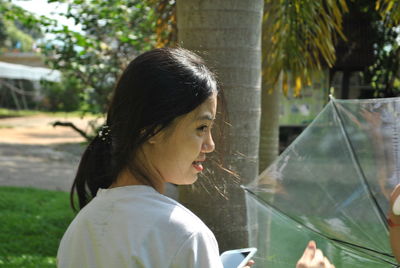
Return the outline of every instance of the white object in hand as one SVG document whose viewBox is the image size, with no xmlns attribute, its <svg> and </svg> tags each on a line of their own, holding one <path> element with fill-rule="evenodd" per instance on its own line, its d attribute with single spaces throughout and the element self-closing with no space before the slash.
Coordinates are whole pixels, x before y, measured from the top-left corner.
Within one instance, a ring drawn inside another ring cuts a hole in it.
<svg viewBox="0 0 400 268">
<path fill-rule="evenodd" d="M 393 213 L 396 215 L 400 215 L 400 194 L 396 199 L 393 204 Z"/>
<path fill-rule="evenodd" d="M 242 248 L 244 249 L 229 250 L 222 253 L 220 257 L 224 268 L 243 268 L 254 255 L 258 249 L 254 248 Z"/>
</svg>

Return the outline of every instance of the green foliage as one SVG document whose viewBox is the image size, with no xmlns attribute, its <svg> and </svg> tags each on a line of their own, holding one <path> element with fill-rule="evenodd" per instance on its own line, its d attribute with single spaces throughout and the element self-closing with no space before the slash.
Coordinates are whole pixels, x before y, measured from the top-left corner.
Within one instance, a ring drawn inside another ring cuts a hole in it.
<svg viewBox="0 0 400 268">
<path fill-rule="evenodd" d="M 6 35 L 7 37 L 4 43 L 7 48 L 9 49 L 18 48 L 18 50 L 24 52 L 28 51 L 32 51 L 32 49 L 34 41 L 32 37 L 24 32 L 17 28 L 15 24 L 9 21 L 3 21 L 5 27 Z"/>
<path fill-rule="evenodd" d="M 155 10 L 156 10 L 155 14 L 156 20 L 155 30 L 156 34 L 156 47 L 175 46 L 177 42 L 177 36 L 176 13 L 176 0 L 145 0 L 145 4 L 146 3 Z"/>
<path fill-rule="evenodd" d="M 68 193 L 40 190 L 26 188 L 0 187 L 0 224 L 1 228 L 0 237 L 0 267 L 55 267 L 55 259 L 60 239 L 74 216 L 72 210 L 69 208 Z"/>
<path fill-rule="evenodd" d="M 400 73 L 400 46 L 398 41 L 400 37 L 400 33 L 399 29 L 400 23 L 400 5 L 399 1 L 389 0 L 376 0 L 375 12 L 380 15 L 373 23 L 374 30 L 378 37 L 374 44 L 374 51 L 375 59 L 374 64 L 369 67 L 368 71 L 365 72 L 365 79 L 370 82 L 375 91 L 375 97 L 389 97 L 398 96 L 400 93 L 400 81 L 399 77 Z"/>
<path fill-rule="evenodd" d="M 45 110 L 52 111 L 75 111 L 80 110 L 82 103 L 82 99 L 80 90 L 82 87 L 80 80 L 74 77 L 68 77 L 70 78 L 63 77 L 62 82 L 58 83 L 42 80 L 41 83 L 41 87 L 43 91 L 44 97 L 40 104 L 40 108 Z"/>
<path fill-rule="evenodd" d="M 0 19 L 0 48 L 5 46 L 5 43 L 7 39 L 7 34 L 5 25 L 3 21 L 3 20 Z"/>
<path fill-rule="evenodd" d="M 274 1 L 270 0 L 264 0 L 263 45 L 263 80 L 267 85 L 276 82 L 279 76 L 283 71 L 283 89 L 286 94 L 289 88 L 288 73 L 292 74 L 295 90 L 295 95 L 299 95 L 303 86 L 311 83 L 310 76 L 313 71 L 324 66 L 332 67 L 336 60 L 335 46 L 340 39 L 347 40 L 342 31 L 343 17 L 349 10 L 349 6 L 360 6 L 359 12 L 367 13 L 372 19 L 375 27 L 374 40 L 367 40 L 375 44 L 375 63 L 365 75 L 367 79 L 372 80 L 372 84 L 377 90 L 377 96 L 390 96 L 396 94 L 400 85 L 399 75 L 397 66 L 400 61 L 398 49 L 396 28 L 400 23 L 400 1 L 394 0 L 339 0 L 327 1 L 297 0 L 293 1 L 283 0 Z M 157 45 L 174 44 L 176 33 L 175 0 L 146 0 L 157 12 Z M 350 32 L 347 37 L 354 42 L 348 43 L 350 51 L 352 45 L 365 46 L 355 35 L 365 36 L 365 32 Z"/>
<path fill-rule="evenodd" d="M 341 31 L 343 13 L 347 11 L 347 5 L 345 0 L 324 1 L 298 0 L 292 1 L 282 0 L 278 1 L 264 0 L 264 7 L 263 38 L 263 70 L 264 80 L 269 81 L 276 81 L 281 72 L 291 72 L 296 79 L 295 95 L 299 94 L 302 86 L 310 77 L 310 71 L 321 69 L 321 62 L 324 61 L 326 65 L 331 66 L 335 63 L 335 36 L 340 35 L 344 38 Z M 284 79 L 284 89 L 286 88 Z"/>
<path fill-rule="evenodd" d="M 105 1 L 91 1 L 75 0 L 69 3 L 68 11 L 63 15 L 67 18 L 73 19 L 76 24 L 82 26 L 82 32 L 73 31 L 65 26 L 61 28 L 55 26 L 47 27 L 46 32 L 51 33 L 55 36 L 52 42 L 43 46 L 43 50 L 51 67 L 62 71 L 67 78 L 72 77 L 79 80 L 80 88 L 80 95 L 83 101 L 85 110 L 97 113 L 105 111 L 110 92 L 121 72 L 135 55 L 152 48 L 155 43 L 154 30 L 155 20 L 153 10 L 146 6 L 140 1 L 119 0 Z"/>
<path fill-rule="evenodd" d="M 41 32 L 36 20 L 32 14 L 6 0 L 0 0 L 0 14 L 3 14 L 0 18 L 0 48 L 4 48 L 2 50 L 18 49 L 18 50 L 23 52 L 28 51 L 32 51 L 32 46 L 34 42 L 34 39 L 37 39 L 41 37 Z"/>
<path fill-rule="evenodd" d="M 397 0 L 377 0 L 376 3 L 376 10 L 378 10 L 381 14 L 387 24 L 391 26 L 395 26 L 400 24 L 400 2 Z"/>
<path fill-rule="evenodd" d="M 374 51 L 375 59 L 374 64 L 370 66 L 368 70 L 365 72 L 366 80 L 370 82 L 372 87 L 375 89 L 375 97 L 392 97 L 400 95 L 400 81 L 399 77 L 400 73 L 400 47 L 398 42 L 399 32 L 393 27 L 388 27 L 379 21 L 375 23 L 376 30 L 380 37 L 374 45 Z"/>
<path fill-rule="evenodd" d="M 14 110 L 10 109 L 0 108 L 0 118 L 19 117 L 24 117 L 38 115 L 43 115 L 47 117 L 62 117 L 66 118 L 71 117 L 81 117 L 83 116 L 82 112 L 78 111 L 68 112 L 49 112 L 34 110 Z M 93 114 L 89 113 L 87 115 L 96 118 L 102 116 L 99 114 Z"/>
<path fill-rule="evenodd" d="M 14 110 L 2 108 L 0 108 L 0 119 L 3 118 L 16 117 L 29 116 L 38 114 L 38 111 L 24 110 Z"/>
<path fill-rule="evenodd" d="M 75 88 L 68 88 L 64 85 L 47 90 L 51 96 L 59 99 L 63 94 L 72 90 L 75 95 L 73 102 L 78 98 L 81 100 L 80 107 L 89 112 L 100 113 L 105 111 L 111 90 L 122 71 L 134 56 L 154 47 L 156 42 L 155 29 L 156 18 L 152 9 L 139 0 L 112 0 L 108 1 L 92 0 L 73 0 L 68 2 L 68 9 L 65 14 L 60 15 L 73 20 L 82 30 L 74 31 L 66 26 L 60 26 L 56 21 L 42 16 L 38 17 L 16 6 L 12 5 L 7 0 L 0 0 L 0 12 L 4 14 L 5 20 L 13 21 L 16 19 L 24 28 L 33 30 L 40 26 L 52 38 L 43 42 L 41 48 L 46 57 L 49 66 L 62 72 L 65 78 L 74 80 L 68 84 L 74 84 Z M 58 107 L 71 107 L 72 104 L 63 103 Z M 57 108 L 54 100 L 50 107 Z M 58 1 L 48 0 L 49 3 Z"/>
<path fill-rule="evenodd" d="M 19 95 L 19 97 L 16 97 L 11 94 L 11 90 L 4 86 L 0 87 L 0 106 L 4 108 L 15 109 L 23 109 L 21 108 L 29 109 L 29 107 L 37 107 L 37 101 L 35 100 L 36 96 L 34 85 L 31 80 L 21 79 L 13 80 L 4 80 L 9 84 L 24 89 L 24 95 Z"/>
</svg>

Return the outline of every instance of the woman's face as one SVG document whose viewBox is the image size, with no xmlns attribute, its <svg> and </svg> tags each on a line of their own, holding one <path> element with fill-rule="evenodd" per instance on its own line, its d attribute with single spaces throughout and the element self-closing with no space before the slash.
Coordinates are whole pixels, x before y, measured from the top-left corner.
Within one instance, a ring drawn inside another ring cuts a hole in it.
<svg viewBox="0 0 400 268">
<path fill-rule="evenodd" d="M 150 170 L 159 175 L 163 181 L 179 185 L 193 184 L 197 179 L 197 176 L 203 169 L 202 163 L 206 160 L 206 154 L 213 151 L 215 147 L 211 133 L 211 128 L 215 118 L 217 106 L 217 97 L 215 93 L 193 111 L 176 119 L 170 127 L 160 132 L 149 140 L 144 150 Z"/>
</svg>

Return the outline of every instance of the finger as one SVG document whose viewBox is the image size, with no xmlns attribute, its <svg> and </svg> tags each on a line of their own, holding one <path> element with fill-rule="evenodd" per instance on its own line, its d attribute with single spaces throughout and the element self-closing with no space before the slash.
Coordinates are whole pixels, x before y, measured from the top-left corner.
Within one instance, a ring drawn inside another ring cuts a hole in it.
<svg viewBox="0 0 400 268">
<path fill-rule="evenodd" d="M 397 200 L 400 195 L 400 184 L 398 184 L 392 192 L 390 196 L 390 208 L 388 216 L 393 220 L 397 221 L 396 222 L 400 220 L 398 204 L 396 200 Z"/>
<path fill-rule="evenodd" d="M 303 254 L 303 256 L 299 259 L 302 260 L 308 261 L 313 259 L 315 254 L 316 248 L 316 243 L 314 241 L 310 241 L 308 244 L 308 245 Z"/>
<path fill-rule="evenodd" d="M 254 263 L 254 260 L 249 260 L 249 261 L 246 265 L 246 267 L 252 267 L 250 266 L 254 265 L 255 261 Z"/>
<path fill-rule="evenodd" d="M 391 194 L 391 198 L 390 199 L 392 205 L 395 200 L 400 194 L 400 184 L 398 184 L 394 189 Z"/>
<path fill-rule="evenodd" d="M 320 249 L 316 249 L 314 257 L 311 262 L 312 266 L 313 265 L 312 267 L 325 267 L 325 261 L 324 256 L 321 250 Z M 328 265 L 327 267 L 329 267 Z"/>
<path fill-rule="evenodd" d="M 334 267 L 330 262 L 328 259 L 329 258 L 324 257 L 324 264 L 325 266 L 323 267 L 330 268 Z"/>
</svg>

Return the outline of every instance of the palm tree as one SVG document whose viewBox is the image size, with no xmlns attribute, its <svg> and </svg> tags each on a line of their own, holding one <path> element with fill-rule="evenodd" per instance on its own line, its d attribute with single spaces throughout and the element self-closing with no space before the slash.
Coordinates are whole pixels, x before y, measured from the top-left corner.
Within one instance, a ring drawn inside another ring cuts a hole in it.
<svg viewBox="0 0 400 268">
<path fill-rule="evenodd" d="M 333 66 L 336 60 L 335 55 L 335 45 L 339 38 L 346 39 L 342 32 L 343 14 L 349 11 L 345 0 L 327 1 L 277 0 L 265 0 L 264 10 L 263 33 L 263 75 L 262 98 L 262 112 L 260 130 L 260 170 L 264 169 L 274 160 L 278 153 L 278 135 L 279 125 L 278 121 L 279 107 L 279 97 L 276 88 L 281 89 L 286 95 L 288 90 L 288 77 L 289 72 L 295 82 L 295 95 L 299 95 L 304 84 L 308 83 L 311 77 L 311 73 L 324 67 L 329 68 Z M 370 2 L 380 13 L 387 26 L 393 27 L 400 24 L 400 2 L 395 0 L 379 0 Z M 279 75 L 282 83 L 277 84 Z"/>
<path fill-rule="evenodd" d="M 234 55 L 242 55 L 237 46 L 247 47 L 242 42 L 247 38 L 242 31 L 235 32 L 239 40 L 225 39 L 225 33 L 231 32 L 235 36 L 234 28 L 244 29 L 250 21 L 240 13 L 258 6 L 258 10 L 262 10 L 260 1 L 199 1 L 178 1 L 178 14 L 176 14 L 174 0 L 147 0 L 163 14 L 157 22 L 159 31 L 159 46 L 175 44 L 176 38 L 176 18 L 178 22 L 179 39 L 184 47 L 202 52 L 209 61 L 214 63 L 226 90 L 233 126 L 229 139 L 233 144 L 230 152 L 240 151 L 248 156 L 258 150 L 248 151 L 240 146 L 251 144 L 256 147 L 256 140 L 242 141 L 247 134 L 236 139 L 232 134 L 243 134 L 244 127 L 256 129 L 259 121 L 255 106 L 258 97 L 262 96 L 262 110 L 260 130 L 259 170 L 263 169 L 273 161 L 278 153 L 278 122 L 280 89 L 287 93 L 289 71 L 295 82 L 295 94 L 299 95 L 303 85 L 307 83 L 313 71 L 334 65 L 335 59 L 335 43 L 338 38 L 345 38 L 342 33 L 342 18 L 347 9 L 346 0 L 322 1 L 284 0 L 264 0 L 262 35 L 262 95 L 251 89 L 245 91 L 239 87 L 243 81 L 239 80 L 235 69 L 227 64 L 225 60 L 236 51 Z M 216 232 L 222 248 L 242 247 L 246 239 L 241 231 L 245 225 L 243 213 L 231 214 L 228 202 L 218 194 L 216 188 L 221 186 L 222 182 L 216 183 L 211 182 L 204 185 L 198 184 L 192 189 L 181 189 L 181 200 L 205 220 Z M 250 180 L 257 174 L 257 155 L 246 159 L 239 156 L 240 160 L 235 163 L 236 156 L 228 155 L 226 160 L 241 176 Z M 378 0 L 376 7 L 389 22 L 396 25 L 400 23 L 400 4 L 394 0 Z M 231 197 L 238 196 L 232 204 L 242 209 L 243 196 L 233 183 L 224 190 Z M 245 119 L 240 109 L 246 105 L 255 112 Z M 223 181 L 227 179 L 215 169 L 210 177 Z M 238 221 L 232 229 L 230 224 L 226 224 L 226 216 L 231 222 Z M 235 21 L 228 17 L 236 14 Z M 238 103 L 241 98 L 247 102 Z M 254 137 L 255 133 L 251 132 L 250 137 Z M 228 51 L 221 55 L 220 51 Z M 238 58 L 232 56 L 233 60 Z M 251 103 L 247 103 L 251 99 Z"/>
<path fill-rule="evenodd" d="M 400 2 L 396 0 L 378 0 L 376 3 L 376 9 L 380 11 L 382 18 L 384 19 L 388 26 L 399 26 L 400 22 Z"/>
<path fill-rule="evenodd" d="M 260 171 L 265 168 L 278 156 L 279 104 L 279 88 L 287 95 L 288 85 L 287 77 L 289 72 L 295 82 L 295 95 L 299 95 L 304 84 L 311 79 L 311 73 L 315 70 L 320 70 L 324 66 L 331 67 L 335 61 L 335 40 L 338 35 L 344 38 L 341 28 L 343 12 L 347 11 L 347 6 L 345 0 L 331 1 L 310 1 L 294 0 L 290 1 L 282 0 L 264 0 L 263 38 L 263 72 L 261 132 L 260 137 Z M 277 84 L 279 75 L 281 78 L 281 84 Z"/>
<path fill-rule="evenodd" d="M 230 175 L 216 168 L 211 171 L 210 180 L 203 179 L 193 188 L 185 188 L 180 191 L 180 201 L 201 217 L 214 232 L 220 244 L 222 250 L 238 247 L 243 247 L 247 245 L 246 214 L 243 190 L 239 187 L 239 183 L 244 184 L 255 178 L 258 174 L 258 156 L 261 78 L 261 35 L 263 0 L 234 0 L 228 1 L 222 0 L 206 1 L 202 0 L 182 1 L 177 0 L 177 15 L 178 41 L 181 46 L 200 53 L 216 71 L 225 95 L 231 126 L 224 137 L 230 143 L 230 148 L 224 155 L 225 165 L 231 169 L 240 173 L 241 181 L 232 180 Z M 216 189 L 225 189 L 225 196 L 221 195 Z"/>
</svg>

